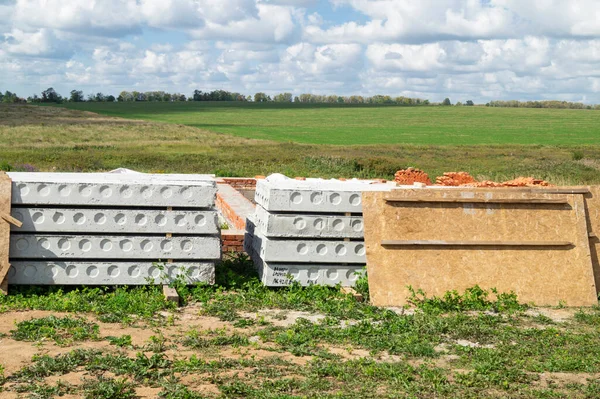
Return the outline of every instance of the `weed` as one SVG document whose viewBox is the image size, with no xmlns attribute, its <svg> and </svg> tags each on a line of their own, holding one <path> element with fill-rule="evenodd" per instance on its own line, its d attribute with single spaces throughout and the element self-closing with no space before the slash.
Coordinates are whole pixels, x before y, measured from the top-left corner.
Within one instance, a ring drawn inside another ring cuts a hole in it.
<svg viewBox="0 0 600 399">
<path fill-rule="evenodd" d="M 90 339 L 94 340 L 98 340 L 99 328 L 97 324 L 88 322 L 82 318 L 75 318 L 68 316 L 60 318 L 53 316 L 49 316 L 44 318 L 34 319 L 17 323 L 16 330 L 11 331 L 12 338 L 18 341 L 37 341 L 48 338 L 53 340 L 59 345 L 67 345 L 74 341 L 82 341 Z"/>
<path fill-rule="evenodd" d="M 149 342 L 145 345 L 145 349 L 151 351 L 155 353 L 159 353 L 164 352 L 167 348 L 166 344 L 166 340 L 163 334 L 159 331 L 158 330 L 158 335 L 154 335 L 149 337 Z"/>
<path fill-rule="evenodd" d="M 214 346 L 245 346 L 249 345 L 248 338 L 237 334 L 227 335 L 226 331 L 222 330 L 210 331 L 207 332 L 208 338 L 202 337 L 202 333 L 196 330 L 190 330 L 185 336 L 182 341 L 182 345 L 195 349 L 206 348 Z"/>
<path fill-rule="evenodd" d="M 10 296 L 0 296 L 0 311 L 33 309 L 66 312 L 95 313 L 100 321 L 117 323 L 132 324 L 138 320 L 144 320 L 148 322 L 160 322 L 156 315 L 159 311 L 173 309 L 176 305 L 172 302 L 165 300 L 161 289 L 156 286 L 145 286 L 133 288 L 126 287 L 108 288 L 104 287 L 96 288 L 86 287 L 82 289 L 74 288 L 64 288 L 59 286 L 39 287 L 31 287 L 26 286 L 13 288 Z"/>
<path fill-rule="evenodd" d="M 511 312 L 523 310 L 526 306 L 519 304 L 515 292 L 507 293 L 498 293 L 496 289 L 492 289 L 491 292 L 496 295 L 496 301 L 488 300 L 489 291 L 481 289 L 478 285 L 467 289 L 461 294 L 454 290 L 446 292 L 443 297 L 435 297 L 428 298 L 423 290 L 419 289 L 415 291 L 411 286 L 407 287 L 411 294 L 408 300 L 410 304 L 426 312 L 437 313 L 471 311 L 481 311 L 488 310 L 498 312 L 506 311 Z"/>
<path fill-rule="evenodd" d="M 107 341 L 108 341 L 113 345 L 120 347 L 128 348 L 133 347 L 131 335 L 123 335 L 119 337 L 111 337 L 113 336 L 106 337 Z"/>
<path fill-rule="evenodd" d="M 365 269 L 365 270 L 355 273 L 359 276 L 358 277 L 355 283 L 354 288 L 357 292 L 363 296 L 364 300 L 368 302 L 370 298 L 369 289 L 368 278 L 366 268 Z"/>
<path fill-rule="evenodd" d="M 128 399 L 136 397 L 135 390 L 135 384 L 129 382 L 125 379 L 119 379 L 107 378 L 103 376 L 100 376 L 96 379 L 85 379 L 82 388 L 84 394 L 84 398 L 89 399 Z"/>
</svg>

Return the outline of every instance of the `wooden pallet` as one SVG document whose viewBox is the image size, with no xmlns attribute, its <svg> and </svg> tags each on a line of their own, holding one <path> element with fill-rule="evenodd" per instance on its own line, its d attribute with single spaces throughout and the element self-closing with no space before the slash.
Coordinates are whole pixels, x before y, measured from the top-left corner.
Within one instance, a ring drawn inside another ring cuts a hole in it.
<svg viewBox="0 0 600 399">
<path fill-rule="evenodd" d="M 19 227 L 23 224 L 11 216 L 11 191 L 12 183 L 10 178 L 4 172 L 0 172 L 0 294 L 6 295 L 8 291 L 8 283 L 7 274 L 10 267 L 9 260 L 10 226 L 12 224 Z"/>
</svg>

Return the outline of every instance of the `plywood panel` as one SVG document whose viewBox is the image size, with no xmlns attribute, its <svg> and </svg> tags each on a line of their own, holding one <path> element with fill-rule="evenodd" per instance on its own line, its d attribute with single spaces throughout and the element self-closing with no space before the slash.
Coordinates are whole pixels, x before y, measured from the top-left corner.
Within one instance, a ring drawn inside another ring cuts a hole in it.
<svg viewBox="0 0 600 399">
<path fill-rule="evenodd" d="M 539 305 L 557 305 L 561 300 L 572 307 L 597 304 L 583 194 L 549 194 L 537 190 L 455 189 L 403 189 L 390 192 L 363 192 L 363 211 L 369 282 L 373 304 L 380 306 L 397 306 L 406 304 L 409 296 L 408 286 L 422 289 L 429 295 L 442 295 L 449 290 L 463 290 L 476 284 L 484 288 L 496 288 L 502 292 L 515 291 L 522 302 L 533 302 Z M 435 202 L 439 198 L 475 198 L 564 200 L 568 203 L 530 204 L 504 203 L 499 204 Z M 459 245 L 462 241 L 541 242 L 571 242 L 570 246 L 507 246 Z M 456 245 L 382 247 L 383 240 L 432 240 L 460 242 Z M 413 196 L 430 197 L 432 202 L 419 203 L 385 202 L 386 198 L 400 199 Z"/>
<path fill-rule="evenodd" d="M 600 248 L 600 186 L 589 186 L 589 193 L 584 196 L 585 200 L 586 208 L 588 219 L 588 230 L 591 236 L 589 237 L 590 241 L 591 257 L 596 285 L 597 290 L 600 290 L 600 261 L 599 263 Z"/>
<path fill-rule="evenodd" d="M 8 261 L 9 257 L 9 243 L 10 225 L 4 218 L 0 218 L 0 294 L 6 294 L 7 292 L 8 283 L 5 278 L 10 266 Z M 10 215 L 11 203 L 11 181 L 7 175 L 4 172 L 0 172 L 0 214 Z"/>
</svg>

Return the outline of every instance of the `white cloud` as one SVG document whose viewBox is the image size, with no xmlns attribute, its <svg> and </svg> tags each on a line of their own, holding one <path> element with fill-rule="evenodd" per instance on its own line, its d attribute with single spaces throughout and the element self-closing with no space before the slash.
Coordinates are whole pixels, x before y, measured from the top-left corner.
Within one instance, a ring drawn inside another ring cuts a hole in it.
<svg viewBox="0 0 600 399">
<path fill-rule="evenodd" d="M 184 91 L 187 95 L 195 88 L 206 90 L 221 88 L 251 94 L 257 91 L 273 93 L 281 91 L 322 93 L 407 95 L 440 100 L 449 95 L 454 100 L 487 100 L 495 98 L 554 98 L 600 102 L 600 0 L 330 0 L 329 4 L 313 0 L 0 0 L 0 75 L 0 87 L 28 94 L 53 86 L 66 94 L 73 88 L 80 88 L 87 92 L 118 92 L 123 89 Z"/>
</svg>

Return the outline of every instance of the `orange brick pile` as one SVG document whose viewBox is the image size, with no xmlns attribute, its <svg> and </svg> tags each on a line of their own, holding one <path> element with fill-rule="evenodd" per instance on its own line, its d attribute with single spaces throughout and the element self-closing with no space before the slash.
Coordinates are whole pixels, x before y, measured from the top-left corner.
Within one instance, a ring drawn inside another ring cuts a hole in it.
<svg viewBox="0 0 600 399">
<path fill-rule="evenodd" d="M 476 181 L 471 175 L 466 172 L 447 172 L 442 175 L 436 178 L 436 184 L 443 186 L 459 186 L 467 184 L 476 183 Z"/>
<path fill-rule="evenodd" d="M 478 182 L 469 174 L 465 172 L 448 172 L 441 176 L 436 178 L 436 184 L 444 186 L 455 186 L 478 187 L 490 188 L 493 187 L 520 187 L 543 186 L 551 186 L 548 182 L 540 179 L 536 179 L 532 177 L 519 177 L 515 179 L 503 182 L 496 182 L 488 180 Z"/>
<path fill-rule="evenodd" d="M 454 187 L 458 186 L 469 187 L 482 187 L 486 188 L 497 187 L 521 187 L 544 186 L 552 186 L 548 182 L 540 179 L 536 179 L 532 177 L 519 177 L 515 179 L 503 182 L 496 182 L 488 180 L 482 181 L 478 181 L 467 172 L 447 172 L 436 178 L 436 185 Z M 411 185 L 416 182 L 424 183 L 431 186 L 431 181 L 426 173 L 416 168 L 408 168 L 406 169 L 397 171 L 395 175 L 395 182 L 399 185 Z"/>
<path fill-rule="evenodd" d="M 423 183 L 427 185 L 431 185 L 431 181 L 429 177 L 426 173 L 421 170 L 414 168 L 410 167 L 403 170 L 398 170 L 395 174 L 395 182 L 399 185 L 411 185 L 416 182 Z"/>
</svg>

